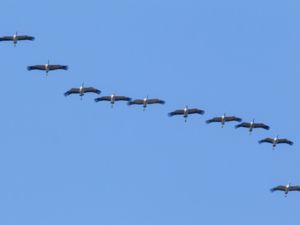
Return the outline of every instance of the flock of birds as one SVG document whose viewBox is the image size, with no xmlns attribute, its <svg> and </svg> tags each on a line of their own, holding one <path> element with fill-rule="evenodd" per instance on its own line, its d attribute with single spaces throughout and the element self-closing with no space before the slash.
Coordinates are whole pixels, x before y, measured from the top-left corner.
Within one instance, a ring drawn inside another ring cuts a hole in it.
<svg viewBox="0 0 300 225">
<path fill-rule="evenodd" d="M 95 102 L 106 101 L 110 102 L 112 108 L 117 101 L 126 101 L 128 105 L 142 105 L 144 111 L 148 105 L 159 104 L 165 104 L 165 101 L 157 98 L 153 98 L 135 99 L 133 100 L 129 97 L 125 96 L 121 96 L 113 94 L 109 96 L 104 96 L 95 98 Z M 263 123 L 256 123 L 254 120 L 250 122 L 242 122 L 241 118 L 233 116 L 228 116 L 225 114 L 220 117 L 215 117 L 206 121 L 207 124 L 214 123 L 221 123 L 222 127 L 228 122 L 240 122 L 234 128 L 248 128 L 250 135 L 253 130 L 259 128 L 269 130 L 270 128 L 269 126 Z M 197 114 L 202 115 L 206 112 L 204 110 L 196 108 L 190 108 L 187 107 L 173 111 L 168 114 L 170 117 L 177 116 L 183 116 L 186 122 L 188 116 L 192 114 Z M 83 83 L 79 88 L 72 88 L 64 93 L 65 96 L 67 96 L 75 94 L 79 94 L 81 100 L 85 93 L 94 93 L 98 95 L 102 92 L 96 88 L 92 87 L 85 87 Z M 29 71 L 34 70 L 41 70 L 45 71 L 47 76 L 49 71 L 56 70 L 68 70 L 68 65 L 58 65 L 50 64 L 48 60 L 48 63 L 41 65 L 36 65 L 28 66 L 27 68 Z M 6 36 L 0 37 L 0 41 L 12 41 L 15 47 L 17 42 L 27 40 L 32 41 L 35 39 L 33 36 L 23 35 L 19 35 L 16 33 L 11 36 Z M 274 150 L 277 144 L 284 144 L 293 145 L 293 142 L 285 138 L 281 138 L 277 137 L 273 138 L 268 137 L 259 141 L 258 143 L 268 143 L 272 144 Z M 290 184 L 276 186 L 271 189 L 272 192 L 277 191 L 281 191 L 285 193 L 285 198 L 289 191 L 300 191 L 300 186 L 293 186 L 289 183 Z"/>
</svg>

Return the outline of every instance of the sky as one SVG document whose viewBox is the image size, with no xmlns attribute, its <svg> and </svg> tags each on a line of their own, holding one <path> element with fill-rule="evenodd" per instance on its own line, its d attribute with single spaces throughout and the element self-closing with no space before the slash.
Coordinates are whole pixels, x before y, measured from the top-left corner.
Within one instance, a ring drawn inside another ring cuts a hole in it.
<svg viewBox="0 0 300 225">
<path fill-rule="evenodd" d="M 59 225 L 72 224 L 141 225 L 226 224 L 237 225 L 284 224 L 294 225 L 299 221 L 300 193 L 290 193 L 286 199 L 283 193 L 270 193 L 270 187 L 290 183 L 300 186 L 299 161 L 299 105 L 300 60 L 299 1 L 255 0 L 248 1 L 154 0 L 68 1 L 64 0 L 24 1 L 2 1 L 0 11 L 0 36 L 16 33 L 31 35 L 37 38 L 32 42 L 19 42 L 15 48 L 12 43 L 0 43 L 1 102 L 0 157 L 0 225 Z M 73 87 L 79 87 L 83 81 L 86 86 L 92 86 L 102 90 L 101 95 L 119 94 L 137 98 L 151 97 L 164 99 L 167 104 L 149 106 L 144 113 L 140 106 L 128 106 L 123 102 L 116 104 L 112 109 L 107 102 L 94 103 L 95 94 L 86 94 L 81 102 L 79 95 L 64 97 L 63 93 Z M 222 129 L 219 124 L 206 125 L 205 120 L 224 114 L 239 116 L 245 121 L 264 122 L 272 128 L 268 131 L 256 129 L 251 136 L 246 129 L 234 129 L 234 123 L 228 124 Z M 26 66 L 48 62 L 69 65 L 69 71 L 51 71 L 47 77 L 43 71 L 27 71 Z M 190 116 L 186 124 L 182 117 L 167 117 L 168 112 L 187 106 L 202 108 L 206 114 Z M 271 144 L 258 145 L 258 139 L 277 136 L 295 141 L 293 146 L 280 145 L 273 152 Z"/>
</svg>

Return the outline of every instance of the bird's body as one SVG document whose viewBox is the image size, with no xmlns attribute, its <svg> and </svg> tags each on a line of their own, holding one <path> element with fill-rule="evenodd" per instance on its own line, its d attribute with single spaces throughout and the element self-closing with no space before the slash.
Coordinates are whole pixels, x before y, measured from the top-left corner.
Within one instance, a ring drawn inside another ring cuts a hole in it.
<svg viewBox="0 0 300 225">
<path fill-rule="evenodd" d="M 280 185 L 272 188 L 271 191 L 271 192 L 278 191 L 283 191 L 285 193 L 285 197 L 287 196 L 288 192 L 293 191 L 300 191 L 300 186 L 292 186 L 289 184 L 285 185 L 284 187 L 284 185 Z"/>
<path fill-rule="evenodd" d="M 27 68 L 29 71 L 34 70 L 42 70 L 46 72 L 46 75 L 48 75 L 48 72 L 54 70 L 68 70 L 68 66 L 66 65 L 53 64 L 49 64 L 49 60 L 48 63 L 39 65 L 35 65 L 29 66 Z"/>
<path fill-rule="evenodd" d="M 25 35 L 18 35 L 17 32 L 11 36 L 4 36 L 0 37 L 0 41 L 12 41 L 14 45 L 15 47 L 18 41 L 28 40 L 33 41 L 35 38 L 33 36 Z"/>
<path fill-rule="evenodd" d="M 84 87 L 84 84 L 83 84 L 78 88 L 72 88 L 63 94 L 66 96 L 68 96 L 72 94 L 79 94 L 82 100 L 82 96 L 86 93 L 91 93 L 100 94 L 101 92 L 101 91 L 93 87 Z"/>
<path fill-rule="evenodd" d="M 276 146 L 278 144 L 284 144 L 293 145 L 293 142 L 287 139 L 283 138 L 278 138 L 278 136 L 274 138 L 266 138 L 259 141 L 259 144 L 264 143 L 268 143 L 272 144 L 273 148 L 274 150 Z"/>
<path fill-rule="evenodd" d="M 239 122 L 243 121 L 241 120 L 243 119 L 233 116 L 226 116 L 226 114 L 225 114 L 220 117 L 215 117 L 211 119 L 206 121 L 206 123 L 217 123 L 215 122 L 221 123 L 222 127 L 224 127 L 225 123 L 228 122 L 234 121 Z"/>
<path fill-rule="evenodd" d="M 113 107 L 113 105 L 114 105 L 116 101 L 131 101 L 131 98 L 124 96 L 120 96 L 113 94 L 109 96 L 103 96 L 95 99 L 95 102 L 104 101 L 109 101 L 111 103 L 111 107 Z"/>
<path fill-rule="evenodd" d="M 185 123 L 187 120 L 187 118 L 189 114 L 198 114 L 202 115 L 206 112 L 205 111 L 197 108 L 193 108 L 189 109 L 187 105 L 184 109 L 181 109 L 173 111 L 168 114 L 170 117 L 178 115 L 182 115 L 185 119 Z"/>
<path fill-rule="evenodd" d="M 270 129 L 270 127 L 263 123 L 255 123 L 254 120 L 250 122 L 243 122 L 235 126 L 235 128 L 239 128 L 242 127 L 247 128 L 249 129 L 249 133 L 251 134 L 253 130 L 253 129 L 258 128 L 260 128 L 268 130 Z"/>
<path fill-rule="evenodd" d="M 165 104 L 165 101 L 160 99 L 155 98 L 151 99 L 147 97 L 143 99 L 136 99 L 128 102 L 128 105 L 141 105 L 143 106 L 143 110 L 145 110 L 147 106 L 147 105 L 154 104 Z"/>
</svg>

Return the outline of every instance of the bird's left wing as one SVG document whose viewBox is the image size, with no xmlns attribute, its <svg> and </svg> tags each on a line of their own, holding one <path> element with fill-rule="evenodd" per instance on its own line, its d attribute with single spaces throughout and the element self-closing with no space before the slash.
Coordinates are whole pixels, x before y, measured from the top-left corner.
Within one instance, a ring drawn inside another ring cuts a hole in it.
<svg viewBox="0 0 300 225">
<path fill-rule="evenodd" d="M 284 143 L 291 145 L 293 145 L 293 142 L 287 139 L 278 139 L 277 143 L 279 144 Z"/>
<path fill-rule="evenodd" d="M 267 125 L 263 123 L 254 123 L 253 126 L 253 128 L 262 128 L 268 130 L 271 128 Z"/>
<path fill-rule="evenodd" d="M 147 102 L 147 104 L 165 104 L 165 101 L 164 101 L 160 99 L 148 99 Z"/>
<path fill-rule="evenodd" d="M 49 65 L 49 70 L 56 70 L 60 69 L 64 70 L 68 70 L 68 66 L 66 65 Z"/>
<path fill-rule="evenodd" d="M 290 186 L 289 189 L 289 191 L 300 191 L 300 186 Z"/>
<path fill-rule="evenodd" d="M 100 94 L 101 92 L 101 91 L 93 87 L 85 87 L 87 88 L 83 88 L 83 92 L 86 93 L 93 93 Z"/>
<path fill-rule="evenodd" d="M 35 38 L 33 36 L 25 35 L 19 35 L 18 37 L 17 35 L 17 40 L 29 40 L 33 41 Z"/>
<path fill-rule="evenodd" d="M 188 114 L 199 114 L 203 115 L 205 112 L 206 111 L 196 108 L 191 108 L 193 109 L 188 109 Z"/>
<path fill-rule="evenodd" d="M 233 116 L 228 116 L 223 119 L 227 122 L 234 121 L 240 122 L 243 120 L 241 118 Z"/>
<path fill-rule="evenodd" d="M 131 101 L 131 98 L 130 97 L 122 96 L 116 96 L 114 97 L 116 101 Z"/>
</svg>

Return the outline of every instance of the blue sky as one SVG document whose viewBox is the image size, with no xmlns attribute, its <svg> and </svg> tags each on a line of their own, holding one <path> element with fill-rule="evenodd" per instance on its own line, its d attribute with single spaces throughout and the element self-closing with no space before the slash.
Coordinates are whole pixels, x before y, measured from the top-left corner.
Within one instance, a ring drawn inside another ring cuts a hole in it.
<svg viewBox="0 0 300 225">
<path fill-rule="evenodd" d="M 195 1 L 161 0 L 141 1 L 134 0 L 92 1 L 18 1 L 3 1 L 0 10 L 1 36 L 15 33 L 35 35 L 35 42 L 21 42 L 15 47 L 10 43 L 0 43 L 1 55 L 0 65 L 2 89 L 0 143 L 0 225 L 77 224 L 135 225 L 228 224 L 296 224 L 299 216 L 299 193 L 290 193 L 286 199 L 282 193 L 270 193 L 268 189 L 279 184 L 300 184 L 298 140 L 300 108 L 297 104 L 299 100 L 300 63 L 299 1 L 279 1 L 263 0 L 241 1 L 233 0 Z M 167 104 L 149 107 L 144 113 L 141 107 L 128 107 L 125 103 L 116 104 L 112 110 L 107 103 L 94 103 L 94 95 L 85 95 L 81 102 L 79 96 L 64 97 L 63 93 L 70 88 L 79 86 L 82 82 L 100 89 L 103 95 L 114 93 L 135 98 L 152 97 L 164 99 Z M 270 131 L 256 130 L 250 136 L 246 130 L 236 130 L 231 123 L 222 128 L 217 125 L 206 125 L 205 120 L 224 113 L 239 116 L 246 121 L 254 119 L 272 126 Z M 169 118 L 166 113 L 186 105 L 206 110 L 206 115 L 190 117 L 185 124 L 183 118 Z M 52 63 L 69 64 L 69 70 L 50 72 L 47 78 L 43 72 L 25 70 L 27 65 L 46 63 L 48 59 Z M 273 152 L 271 145 L 260 145 L 256 142 L 261 138 L 277 136 L 289 138 L 295 142 L 294 146 L 280 146 Z"/>
</svg>

